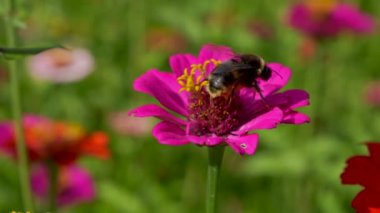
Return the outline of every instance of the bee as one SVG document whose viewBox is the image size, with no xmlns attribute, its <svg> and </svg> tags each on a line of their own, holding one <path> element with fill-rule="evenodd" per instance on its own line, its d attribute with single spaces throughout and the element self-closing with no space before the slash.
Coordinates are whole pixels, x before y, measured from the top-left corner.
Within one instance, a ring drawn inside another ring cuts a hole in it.
<svg viewBox="0 0 380 213">
<path fill-rule="evenodd" d="M 244 87 L 253 88 L 257 91 L 260 96 L 262 100 L 265 100 L 257 81 L 259 79 L 266 81 L 272 76 L 272 71 L 266 64 L 263 58 L 259 56 L 252 54 L 242 54 L 238 55 L 232 59 L 224 62 L 215 67 L 211 73 L 208 79 L 208 84 L 206 88 L 212 99 L 213 98 L 221 96 L 227 97 L 231 97 L 237 88 L 238 89 Z"/>
</svg>

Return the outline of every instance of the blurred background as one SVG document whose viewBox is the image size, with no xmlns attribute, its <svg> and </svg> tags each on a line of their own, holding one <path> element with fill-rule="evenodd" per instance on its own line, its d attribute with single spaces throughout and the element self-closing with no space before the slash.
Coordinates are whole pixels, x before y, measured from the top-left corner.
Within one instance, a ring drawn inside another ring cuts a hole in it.
<svg viewBox="0 0 380 213">
<path fill-rule="evenodd" d="M 222 0 L 217 1 L 187 0 L 177 1 L 159 0 L 59 0 L 53 1 L 40 0 L 23 2 L 20 8 L 20 36 L 21 46 L 34 46 L 59 43 L 68 47 L 86 49 L 93 57 L 93 72 L 81 80 L 62 84 L 33 77 L 29 63 L 31 59 L 26 57 L 21 78 L 22 107 L 24 112 L 46 116 L 58 120 L 77 122 L 91 131 L 104 130 L 109 134 L 112 157 L 105 161 L 92 158 L 81 159 L 80 164 L 90 172 L 96 183 L 96 197 L 93 201 L 64 207 L 62 212 L 202 212 L 204 208 L 207 161 L 207 149 L 191 145 L 174 147 L 160 145 L 151 135 L 151 130 L 156 120 L 133 121 L 125 113 L 134 107 L 151 102 L 153 99 L 132 89 L 133 80 L 150 68 L 170 71 L 168 57 L 175 53 L 189 52 L 197 55 L 202 44 L 211 43 L 229 46 L 237 53 L 257 53 L 268 61 L 278 62 L 292 68 L 293 76 L 286 88 L 300 88 L 308 91 L 311 98 L 311 106 L 300 110 L 311 116 L 311 124 L 298 126 L 284 125 L 270 131 L 261 131 L 259 147 L 255 155 L 243 157 L 239 156 L 230 149 L 226 149 L 220 185 L 219 209 L 221 213 L 237 212 L 353 212 L 350 206 L 353 198 L 359 191 L 360 187 L 342 185 L 339 177 L 344 168 L 346 159 L 355 154 L 366 154 L 364 141 L 380 141 L 380 83 L 375 82 L 380 79 L 380 41 L 378 31 L 362 35 L 346 32 L 330 38 L 315 39 L 291 27 L 286 17 L 294 1 L 274 0 L 270 1 Z M 16 165 L 9 157 L 0 154 L 0 212 L 9 212 L 21 206 Z M 0 120 L 11 120 L 9 78 L 5 60 L 0 60 Z M 348 2 L 354 4 L 378 21 L 380 16 L 380 4 L 378 0 L 357 0 Z M 5 45 L 4 28 L 0 27 L 0 45 Z"/>
</svg>

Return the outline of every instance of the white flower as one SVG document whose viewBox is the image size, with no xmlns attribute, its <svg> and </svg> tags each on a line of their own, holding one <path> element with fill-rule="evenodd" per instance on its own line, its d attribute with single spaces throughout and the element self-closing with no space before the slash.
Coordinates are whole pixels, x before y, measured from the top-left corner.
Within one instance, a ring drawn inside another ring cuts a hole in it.
<svg viewBox="0 0 380 213">
<path fill-rule="evenodd" d="M 87 76 L 93 71 L 94 65 L 94 60 L 91 54 L 87 50 L 81 49 L 65 50 L 67 49 L 57 49 L 59 48 L 45 51 L 32 57 L 28 61 L 28 66 L 31 76 L 36 79 L 50 81 L 56 83 L 68 83 L 77 81 L 81 80 Z"/>
</svg>

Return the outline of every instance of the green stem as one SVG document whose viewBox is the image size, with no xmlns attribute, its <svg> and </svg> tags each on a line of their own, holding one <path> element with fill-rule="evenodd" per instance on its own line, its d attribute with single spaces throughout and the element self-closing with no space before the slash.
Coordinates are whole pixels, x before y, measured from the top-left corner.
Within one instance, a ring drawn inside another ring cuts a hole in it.
<svg viewBox="0 0 380 213">
<path fill-rule="evenodd" d="M 208 166 L 207 183 L 207 187 L 206 206 L 206 212 L 209 213 L 215 213 L 216 211 L 217 191 L 219 175 L 225 147 L 223 146 L 217 146 L 213 147 L 209 147 L 208 149 L 209 159 Z"/>
<path fill-rule="evenodd" d="M 19 167 L 18 165 L 19 173 L 19 178 L 21 189 L 24 210 L 26 211 L 35 212 L 33 202 L 31 189 L 30 184 L 29 175 L 28 158 L 26 150 L 25 139 L 23 133 L 24 132 L 22 122 L 21 109 L 21 105 L 18 81 L 19 66 L 17 60 L 9 60 L 8 63 L 10 75 L 11 96 L 11 100 L 14 122 L 15 135 L 16 135 L 17 152 Z M 14 24 L 14 16 L 17 11 L 16 4 L 16 0 L 7 0 L 5 5 L 7 10 L 4 18 L 7 42 L 7 46 L 10 48 L 17 47 L 17 43 L 16 42 L 17 38 L 16 31 Z"/>
<path fill-rule="evenodd" d="M 53 162 L 48 162 L 49 178 L 49 207 L 48 211 L 53 213 L 56 212 L 57 208 L 57 204 L 58 186 L 58 181 L 59 169 L 57 165 Z"/>
</svg>

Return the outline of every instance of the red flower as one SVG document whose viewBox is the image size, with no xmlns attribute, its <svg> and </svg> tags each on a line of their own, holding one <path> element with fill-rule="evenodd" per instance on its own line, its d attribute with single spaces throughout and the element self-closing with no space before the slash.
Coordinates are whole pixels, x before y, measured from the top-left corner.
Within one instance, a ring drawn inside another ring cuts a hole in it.
<svg viewBox="0 0 380 213">
<path fill-rule="evenodd" d="M 29 160 L 33 162 L 51 160 L 61 165 L 71 164 L 82 155 L 93 155 L 102 158 L 109 158 L 109 151 L 107 146 L 108 142 L 108 138 L 106 134 L 101 132 L 88 133 L 80 126 L 76 124 L 61 122 L 56 122 L 44 117 L 34 116 L 29 115 L 24 117 L 23 123 L 24 125 L 24 133 Z M 16 147 L 14 131 L 11 122 L 0 123 L 0 150 L 4 151 L 12 156 L 16 156 Z"/>
<path fill-rule="evenodd" d="M 347 166 L 344 172 L 342 173 L 341 178 L 343 184 L 358 184 L 364 187 L 364 188 L 355 198 L 352 203 L 352 207 L 355 208 L 358 213 L 370 213 L 379 212 L 380 208 L 380 143 L 367 143 L 370 155 L 368 156 L 354 156 L 347 160 Z"/>
</svg>

